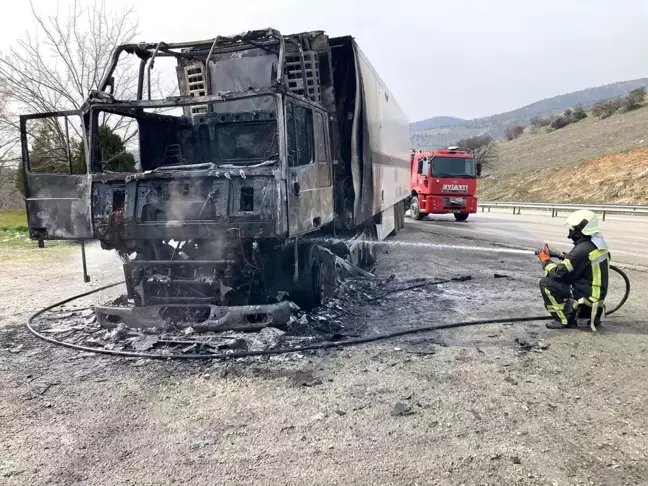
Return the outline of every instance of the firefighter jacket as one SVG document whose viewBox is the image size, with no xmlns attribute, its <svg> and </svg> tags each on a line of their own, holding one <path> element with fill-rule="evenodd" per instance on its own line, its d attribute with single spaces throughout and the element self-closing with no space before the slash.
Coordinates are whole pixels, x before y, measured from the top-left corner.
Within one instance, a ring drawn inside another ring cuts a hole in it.
<svg viewBox="0 0 648 486">
<path fill-rule="evenodd" d="M 607 249 L 600 249 L 587 237 L 576 242 L 572 250 L 567 254 L 562 262 L 556 263 L 549 259 L 542 264 L 548 278 L 571 285 L 575 299 L 586 299 L 590 302 L 604 301 L 607 293 L 610 262 L 610 255 Z"/>
</svg>

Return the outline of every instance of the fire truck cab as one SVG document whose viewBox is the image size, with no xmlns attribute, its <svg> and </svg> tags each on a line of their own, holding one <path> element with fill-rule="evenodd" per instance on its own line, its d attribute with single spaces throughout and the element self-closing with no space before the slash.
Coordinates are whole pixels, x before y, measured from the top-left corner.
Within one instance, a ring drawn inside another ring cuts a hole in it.
<svg viewBox="0 0 648 486">
<path fill-rule="evenodd" d="M 453 213 L 457 221 L 464 221 L 468 218 L 469 214 L 477 212 L 476 179 L 481 173 L 481 164 L 476 163 L 472 155 L 455 147 L 431 152 L 426 152 L 411 150 L 411 194 L 409 202 L 411 219 L 420 220 L 430 214 L 442 214 Z"/>
</svg>

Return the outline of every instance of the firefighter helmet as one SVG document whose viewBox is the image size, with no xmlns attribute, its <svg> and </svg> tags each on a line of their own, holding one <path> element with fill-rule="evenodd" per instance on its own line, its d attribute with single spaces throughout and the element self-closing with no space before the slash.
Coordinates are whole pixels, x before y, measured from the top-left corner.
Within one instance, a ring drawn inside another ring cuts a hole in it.
<svg viewBox="0 0 648 486">
<path fill-rule="evenodd" d="M 580 229 L 583 235 L 590 236 L 599 232 L 598 216 L 593 211 L 587 210 L 577 210 L 568 217 L 566 223 L 570 226 L 574 228 Z"/>
</svg>

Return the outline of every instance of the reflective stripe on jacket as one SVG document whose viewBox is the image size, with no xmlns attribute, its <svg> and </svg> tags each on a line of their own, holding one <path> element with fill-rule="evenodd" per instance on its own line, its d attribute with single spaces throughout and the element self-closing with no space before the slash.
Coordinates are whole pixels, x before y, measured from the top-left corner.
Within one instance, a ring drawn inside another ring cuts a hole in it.
<svg viewBox="0 0 648 486">
<path fill-rule="evenodd" d="M 543 263 L 543 267 L 548 277 L 557 281 L 572 284 L 575 299 L 579 299 L 584 297 L 593 302 L 606 299 L 610 261 L 610 255 L 607 249 L 602 250 L 597 248 L 589 238 L 578 241 L 562 262 L 556 263 L 551 260 L 547 260 Z"/>
</svg>

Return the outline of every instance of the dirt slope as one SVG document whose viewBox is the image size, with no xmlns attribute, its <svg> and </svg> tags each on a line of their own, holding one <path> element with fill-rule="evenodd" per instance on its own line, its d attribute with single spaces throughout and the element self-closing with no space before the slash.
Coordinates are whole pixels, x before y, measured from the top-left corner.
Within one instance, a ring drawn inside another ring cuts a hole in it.
<svg viewBox="0 0 648 486">
<path fill-rule="evenodd" d="M 529 172 L 522 172 L 514 174 L 494 174 L 479 181 L 479 195 L 482 200 L 493 201 L 498 200 L 511 201 L 556 202 L 628 204 L 648 204 L 648 146 L 625 152 L 606 155 L 578 164 L 565 167 L 551 167 Z"/>
<path fill-rule="evenodd" d="M 637 110 L 613 116 L 607 119 L 601 120 L 590 116 L 586 119 L 550 133 L 539 133 L 532 135 L 525 135 L 515 141 L 499 143 L 497 149 L 498 159 L 491 171 L 496 174 L 506 174 L 531 171 L 547 167 L 568 166 L 599 156 L 629 150 L 643 146 L 648 146 L 648 105 Z"/>
</svg>

